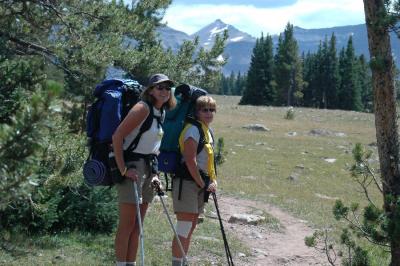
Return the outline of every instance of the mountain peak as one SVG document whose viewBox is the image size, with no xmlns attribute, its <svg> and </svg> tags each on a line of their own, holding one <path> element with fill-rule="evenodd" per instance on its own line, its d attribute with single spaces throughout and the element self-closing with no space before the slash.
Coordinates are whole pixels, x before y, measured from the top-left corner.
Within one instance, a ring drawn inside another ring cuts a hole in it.
<svg viewBox="0 0 400 266">
<path fill-rule="evenodd" d="M 216 19 L 215 21 L 209 24 L 204 27 L 199 31 L 197 32 L 205 31 L 203 30 L 213 32 L 214 34 L 219 33 L 224 31 L 222 30 L 228 29 L 228 27 L 233 27 L 225 23 L 220 19 Z M 197 34 L 196 32 L 195 34 Z"/>
<path fill-rule="evenodd" d="M 217 24 L 228 25 L 221 20 L 221 19 L 217 19 L 211 24 Z"/>
<path fill-rule="evenodd" d="M 226 29 L 228 32 L 229 38 L 226 43 L 242 41 L 248 41 L 252 42 L 255 41 L 253 37 L 248 34 L 237 29 L 233 26 L 225 23 L 220 19 L 216 19 L 215 21 L 208 25 L 192 35 L 192 37 L 197 36 L 200 38 L 200 43 L 205 47 L 211 47 L 214 42 L 216 34 L 222 34 Z"/>
</svg>

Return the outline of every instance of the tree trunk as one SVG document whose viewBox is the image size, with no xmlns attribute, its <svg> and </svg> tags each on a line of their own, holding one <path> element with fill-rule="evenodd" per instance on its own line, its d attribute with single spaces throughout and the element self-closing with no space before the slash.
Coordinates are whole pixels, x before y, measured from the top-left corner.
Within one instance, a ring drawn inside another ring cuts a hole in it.
<svg viewBox="0 0 400 266">
<path fill-rule="evenodd" d="M 396 208 L 395 203 L 400 194 L 399 153 L 398 141 L 396 103 L 394 80 L 393 61 L 390 42 L 389 31 L 389 26 L 385 25 L 382 19 L 382 14 L 387 14 L 384 4 L 384 0 L 363 0 L 367 26 L 369 50 L 370 51 L 374 98 L 374 107 L 376 134 L 379 156 L 382 182 L 383 182 L 384 209 L 391 222 L 396 226 L 395 216 Z M 391 266 L 400 266 L 400 239 L 394 235 L 390 235 L 391 257 Z M 394 198 L 388 199 L 389 194 Z M 397 228 L 390 232 L 396 232 Z"/>
</svg>

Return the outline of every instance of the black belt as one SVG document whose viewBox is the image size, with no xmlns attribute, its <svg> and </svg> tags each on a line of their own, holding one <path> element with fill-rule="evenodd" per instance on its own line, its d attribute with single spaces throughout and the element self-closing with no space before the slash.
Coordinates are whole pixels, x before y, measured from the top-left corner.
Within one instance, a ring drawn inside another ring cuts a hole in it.
<svg viewBox="0 0 400 266">
<path fill-rule="evenodd" d="M 148 165 L 151 170 L 152 175 L 153 174 L 157 174 L 159 173 L 158 168 L 158 162 L 157 155 L 153 154 L 145 154 L 130 152 L 124 151 L 124 157 L 125 161 L 137 161 L 141 159 L 144 159 L 145 163 Z"/>
<path fill-rule="evenodd" d="M 177 168 L 176 177 L 180 179 L 179 188 L 178 200 L 181 200 L 182 188 L 183 180 L 187 180 L 195 182 L 188 169 L 185 163 L 183 163 L 185 162 L 178 164 Z M 208 174 L 207 174 L 203 171 L 199 169 L 200 174 L 202 178 L 205 183 L 205 188 L 206 190 L 210 182 L 210 178 Z M 208 202 L 208 198 L 210 193 L 207 191 L 205 191 L 204 200 L 204 202 Z"/>
</svg>

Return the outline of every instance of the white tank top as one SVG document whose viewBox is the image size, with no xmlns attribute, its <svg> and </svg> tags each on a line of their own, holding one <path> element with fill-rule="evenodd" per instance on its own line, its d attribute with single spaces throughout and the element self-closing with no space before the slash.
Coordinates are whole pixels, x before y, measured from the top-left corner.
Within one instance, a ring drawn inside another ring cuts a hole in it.
<svg viewBox="0 0 400 266">
<path fill-rule="evenodd" d="M 156 121 L 158 120 L 154 117 L 150 129 L 144 132 L 140 138 L 136 148 L 132 152 L 143 154 L 158 154 L 163 134 L 162 126 Z M 126 150 L 138 134 L 140 128 L 144 122 L 148 118 L 147 117 L 141 122 L 139 126 L 134 129 L 134 130 L 125 137 L 123 145 L 123 149 Z M 153 105 L 153 112 L 154 116 L 161 117 L 161 110 L 156 109 Z M 149 105 L 145 102 L 141 101 L 149 109 Z"/>
</svg>

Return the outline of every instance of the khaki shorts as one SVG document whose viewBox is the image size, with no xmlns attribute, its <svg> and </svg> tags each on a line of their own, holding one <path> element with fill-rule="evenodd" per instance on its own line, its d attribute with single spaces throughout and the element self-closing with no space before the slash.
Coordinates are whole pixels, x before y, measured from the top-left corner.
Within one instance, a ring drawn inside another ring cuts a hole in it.
<svg viewBox="0 0 400 266">
<path fill-rule="evenodd" d="M 146 163 L 142 158 L 136 161 L 131 161 L 126 163 L 126 167 L 131 168 L 135 168 L 137 172 L 139 177 L 138 183 L 138 189 L 139 203 L 151 203 L 154 197 L 155 193 L 151 187 L 151 172 L 149 167 Z M 136 199 L 135 195 L 134 190 L 133 180 L 126 178 L 125 177 L 124 181 L 115 185 L 118 193 L 118 202 L 123 203 L 136 203 Z"/>
<path fill-rule="evenodd" d="M 182 179 L 183 185 L 182 183 L 181 200 L 178 199 L 179 193 L 180 178 L 173 178 L 173 187 L 172 191 L 173 201 L 173 208 L 175 213 L 179 212 L 188 213 L 194 213 L 199 214 L 204 213 L 204 189 L 199 188 L 195 182 L 191 180 Z"/>
</svg>

